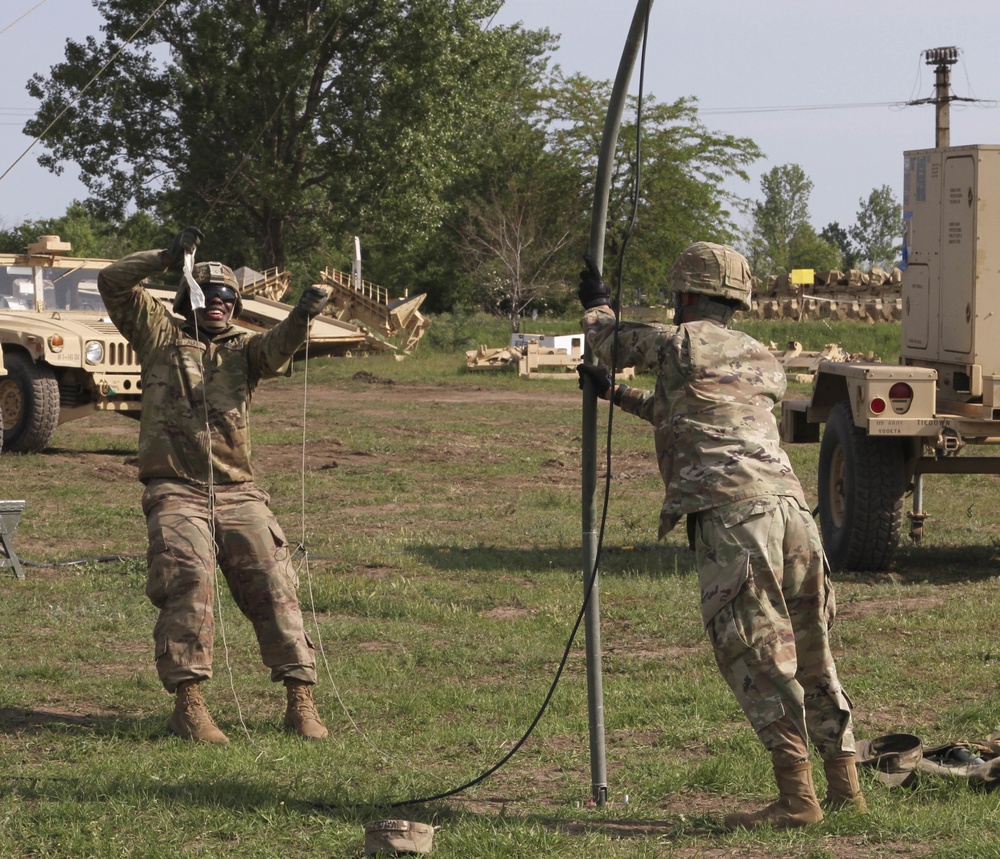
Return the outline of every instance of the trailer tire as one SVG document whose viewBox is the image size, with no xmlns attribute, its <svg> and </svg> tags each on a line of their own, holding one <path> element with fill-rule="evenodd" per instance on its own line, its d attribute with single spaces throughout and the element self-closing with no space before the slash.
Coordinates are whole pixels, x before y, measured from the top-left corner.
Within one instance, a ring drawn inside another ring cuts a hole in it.
<svg viewBox="0 0 1000 859">
<path fill-rule="evenodd" d="M 10 452 L 40 452 L 48 446 L 59 422 L 60 400 L 58 383 L 52 368 L 34 362 L 23 351 L 6 352 L 3 356 L 8 375 L 0 377 L 0 408 L 3 414 L 3 450 Z"/>
<path fill-rule="evenodd" d="M 818 483 L 820 528 L 827 556 L 833 569 L 855 571 L 880 571 L 889 569 L 898 549 L 902 525 L 905 488 L 905 460 L 903 446 L 898 439 L 872 436 L 854 425 L 850 401 L 844 400 L 834 406 L 825 427 L 820 447 Z"/>
</svg>

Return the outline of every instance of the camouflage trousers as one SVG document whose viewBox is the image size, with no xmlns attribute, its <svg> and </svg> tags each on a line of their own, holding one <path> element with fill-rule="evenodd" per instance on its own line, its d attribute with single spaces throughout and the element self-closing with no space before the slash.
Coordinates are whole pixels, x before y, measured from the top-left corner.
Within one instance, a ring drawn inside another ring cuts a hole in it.
<svg viewBox="0 0 1000 859">
<path fill-rule="evenodd" d="M 146 487 L 142 501 L 148 532 L 148 570 L 146 594 L 160 612 L 154 628 L 155 656 L 158 674 L 165 688 L 172 693 L 181 682 L 206 680 L 212 677 L 215 618 L 215 575 L 217 562 L 238 608 L 253 625 L 263 662 L 270 670 L 274 682 L 289 678 L 316 683 L 315 650 L 305 631 L 297 595 L 297 581 L 286 538 L 268 505 L 269 496 L 253 483 L 215 485 L 212 505 L 208 488 L 173 480 L 151 480 Z"/>
<path fill-rule="evenodd" d="M 775 760 L 790 763 L 808 755 L 807 740 L 811 740 L 824 760 L 854 751 L 851 704 L 840 683 L 827 635 L 835 614 L 835 601 L 817 528 L 808 510 L 793 497 L 765 496 L 718 507 L 698 513 L 695 544 L 704 619 L 718 665 L 754 729 Z"/>
</svg>

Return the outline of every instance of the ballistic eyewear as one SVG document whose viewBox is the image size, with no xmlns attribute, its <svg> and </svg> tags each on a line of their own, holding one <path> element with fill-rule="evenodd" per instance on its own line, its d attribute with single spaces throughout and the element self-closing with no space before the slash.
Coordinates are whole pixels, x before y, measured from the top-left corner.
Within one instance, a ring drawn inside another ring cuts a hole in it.
<svg viewBox="0 0 1000 859">
<path fill-rule="evenodd" d="M 236 298 L 236 293 L 231 287 L 221 284 L 210 284 L 202 287 L 206 302 L 210 301 L 217 296 L 225 303 L 230 304 L 235 304 Z"/>
</svg>

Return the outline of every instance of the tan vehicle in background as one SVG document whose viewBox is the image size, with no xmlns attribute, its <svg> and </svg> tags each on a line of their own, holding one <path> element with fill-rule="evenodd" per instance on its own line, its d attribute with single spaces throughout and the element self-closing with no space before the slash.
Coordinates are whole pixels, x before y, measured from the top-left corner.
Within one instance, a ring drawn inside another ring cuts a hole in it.
<svg viewBox="0 0 1000 859">
<path fill-rule="evenodd" d="M 140 370 L 132 350 L 110 320 L 97 289 L 97 272 L 110 261 L 66 258 L 71 246 L 55 236 L 43 236 L 22 255 L 0 254 L 0 342 L 6 374 L 0 377 L 0 411 L 3 423 L 3 451 L 36 452 L 45 449 L 59 424 L 89 415 L 98 410 L 117 411 L 138 418 L 140 403 Z"/>
</svg>

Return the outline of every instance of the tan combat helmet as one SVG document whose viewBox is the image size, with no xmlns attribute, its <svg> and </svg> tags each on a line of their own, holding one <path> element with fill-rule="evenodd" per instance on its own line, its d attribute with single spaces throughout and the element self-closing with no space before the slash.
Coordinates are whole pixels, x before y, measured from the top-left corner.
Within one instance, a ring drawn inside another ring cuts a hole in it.
<svg viewBox="0 0 1000 859">
<path fill-rule="evenodd" d="M 718 299 L 726 299 L 737 302 L 742 310 L 751 309 L 752 277 L 749 264 L 745 257 L 729 246 L 708 242 L 698 242 L 685 249 L 676 260 L 669 273 L 671 291 L 695 293 Z"/>
<path fill-rule="evenodd" d="M 194 281 L 204 288 L 212 284 L 227 286 L 235 292 L 235 301 L 231 319 L 238 318 L 242 310 L 241 288 L 238 280 L 230 267 L 220 262 L 211 261 L 196 263 L 192 270 L 192 277 Z M 182 314 L 185 301 L 189 299 L 189 289 L 183 278 L 174 297 L 173 310 Z"/>
</svg>

